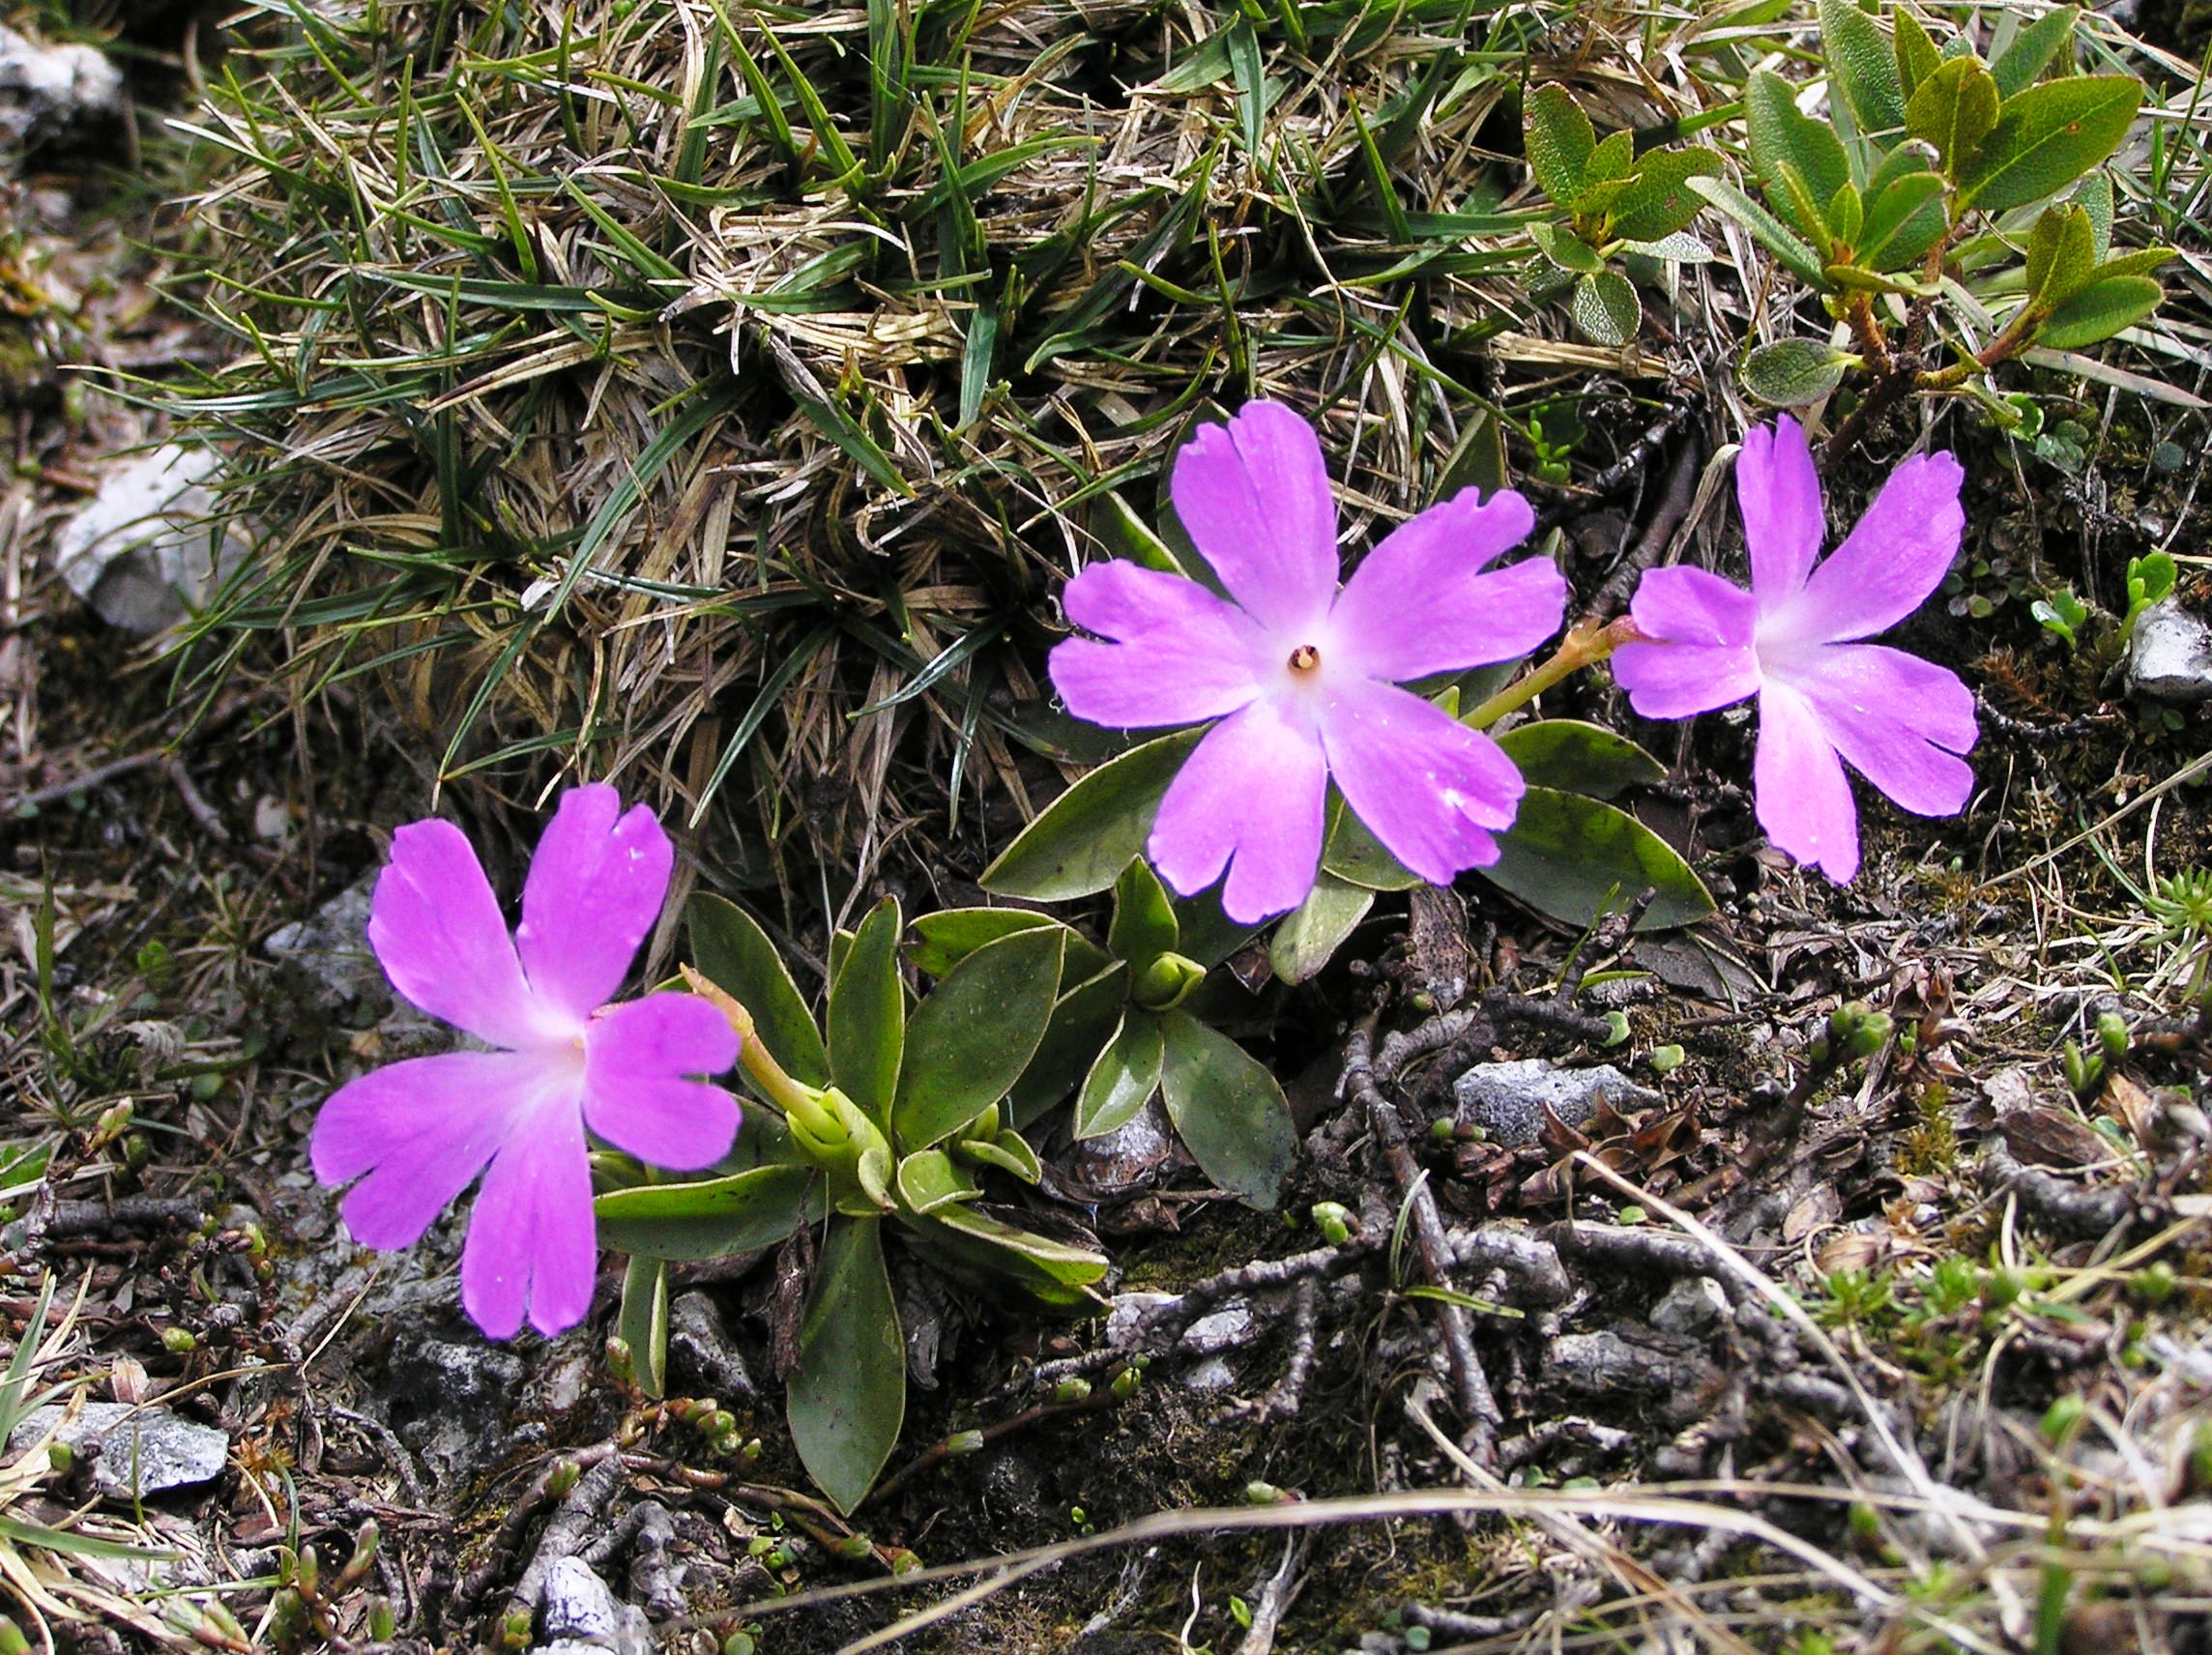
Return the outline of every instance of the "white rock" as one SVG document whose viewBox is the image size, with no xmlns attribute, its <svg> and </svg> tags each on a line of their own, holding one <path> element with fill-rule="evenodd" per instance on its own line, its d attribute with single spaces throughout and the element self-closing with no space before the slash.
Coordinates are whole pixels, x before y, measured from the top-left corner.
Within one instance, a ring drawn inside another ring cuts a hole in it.
<svg viewBox="0 0 2212 1655">
<path fill-rule="evenodd" d="M 48 44 L 35 41 L 11 28 L 0 24 L 0 144 L 13 150 L 29 138 L 45 135 L 88 117 L 119 114 L 123 106 L 123 77 L 113 64 L 100 51 L 82 44 Z"/>
<path fill-rule="evenodd" d="M 315 984 L 320 1001 L 327 1006 L 342 1005 L 386 990 L 387 978 L 366 939 L 376 874 L 370 874 L 328 901 L 309 918 L 286 924 L 270 934 L 263 946 L 274 959 L 296 967 Z"/>
<path fill-rule="evenodd" d="M 1150 1292 L 1128 1292 L 1114 1295 L 1111 1300 L 1105 1332 L 1106 1342 L 1109 1347 L 1119 1346 L 1134 1335 L 1138 1322 L 1148 1312 L 1160 1305 L 1172 1302 L 1177 1295 Z"/>
<path fill-rule="evenodd" d="M 250 541 L 230 523 L 217 518 L 217 502 L 206 484 L 222 464 L 215 450 L 168 445 L 111 469 L 96 495 L 58 532 L 52 561 L 67 584 L 108 624 L 140 634 L 157 632 L 182 619 L 189 607 L 201 607 L 251 552 Z"/>
<path fill-rule="evenodd" d="M 2171 704 L 2192 704 L 2212 700 L 2212 627 L 2169 596 L 2147 608 L 2139 616 L 2129 640 L 2125 681 L 2130 691 L 2139 697 Z"/>
</svg>

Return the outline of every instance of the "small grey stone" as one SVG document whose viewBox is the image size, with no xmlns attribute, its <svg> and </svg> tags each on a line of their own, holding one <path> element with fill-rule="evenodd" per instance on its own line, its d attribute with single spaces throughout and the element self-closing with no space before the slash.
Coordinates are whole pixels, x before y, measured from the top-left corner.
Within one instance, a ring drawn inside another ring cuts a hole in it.
<svg viewBox="0 0 2212 1655">
<path fill-rule="evenodd" d="M 714 1302 L 701 1292 L 679 1294 L 670 1307 L 668 1350 L 672 1365 L 723 1404 L 758 1401 L 758 1391 Z"/>
<path fill-rule="evenodd" d="M 335 1007 L 388 990 L 385 974 L 369 946 L 366 933 L 376 874 L 371 874 L 322 905 L 310 917 L 284 925 L 269 935 L 263 946 L 271 957 L 303 973 L 314 986 L 319 1003 Z"/>
<path fill-rule="evenodd" d="M 2137 620 L 2129 640 L 2126 667 L 2126 686 L 2135 696 L 2181 706 L 2212 700 L 2212 627 L 2169 596 L 2144 610 Z"/>
<path fill-rule="evenodd" d="M 221 1474 L 227 1462 L 229 1439 L 222 1431 L 189 1420 L 167 1408 L 90 1401 L 75 1420 L 61 1425 L 66 1410 L 57 1405 L 33 1409 L 9 1437 L 10 1450 L 23 1450 L 58 1425 L 57 1439 L 76 1449 L 97 1443 L 100 1453 L 92 1472 L 95 1485 L 103 1495 L 125 1499 L 205 1483 Z"/>
<path fill-rule="evenodd" d="M 1667 1332 L 1691 1336 L 1700 1335 L 1726 1321 L 1731 1315 L 1730 1301 L 1720 1283 L 1709 1276 L 1677 1279 L 1652 1310 L 1648 1320 L 1653 1326 Z"/>
<path fill-rule="evenodd" d="M 1105 1331 L 1106 1343 L 1109 1348 L 1119 1347 L 1132 1338 L 1143 1317 L 1157 1306 L 1172 1302 L 1177 1295 L 1150 1292 L 1127 1292 L 1112 1296 Z"/>
<path fill-rule="evenodd" d="M 1182 1349 L 1194 1354 L 1210 1355 L 1250 1343 L 1258 1331 L 1258 1321 L 1249 1303 L 1240 1299 L 1231 1301 L 1219 1310 L 1193 1321 L 1183 1334 L 1180 1342 Z"/>
<path fill-rule="evenodd" d="M 1217 1356 L 1209 1356 L 1190 1369 L 1183 1380 L 1185 1389 L 1202 1394 L 1212 1394 L 1229 1390 L 1236 1385 L 1236 1374 L 1223 1359 Z"/>
<path fill-rule="evenodd" d="M 15 150 L 28 138 L 44 136 L 91 117 L 121 114 L 124 89 L 121 72 L 100 51 L 83 44 L 45 44 L 0 24 L 0 145 Z"/>
<path fill-rule="evenodd" d="M 1649 1108 L 1663 1102 L 1659 1094 L 1637 1085 L 1610 1063 L 1583 1069 L 1560 1068 L 1542 1059 L 1479 1064 L 1463 1074 L 1453 1087 L 1459 1121 L 1481 1127 L 1491 1140 L 1510 1148 L 1539 1142 L 1546 1107 L 1565 1125 L 1578 1128 L 1595 1116 L 1601 1096 L 1622 1112 Z"/>
</svg>

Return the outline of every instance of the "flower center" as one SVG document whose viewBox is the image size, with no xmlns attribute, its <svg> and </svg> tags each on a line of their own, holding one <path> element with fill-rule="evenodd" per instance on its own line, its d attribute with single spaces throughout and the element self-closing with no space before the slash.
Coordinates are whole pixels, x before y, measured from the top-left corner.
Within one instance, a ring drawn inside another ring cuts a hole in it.
<svg viewBox="0 0 2212 1655">
<path fill-rule="evenodd" d="M 1321 655 L 1319 650 L 1311 644 L 1302 644 L 1293 649 L 1288 657 L 1288 665 L 1293 672 L 1306 674 L 1317 671 L 1321 663 Z"/>
</svg>

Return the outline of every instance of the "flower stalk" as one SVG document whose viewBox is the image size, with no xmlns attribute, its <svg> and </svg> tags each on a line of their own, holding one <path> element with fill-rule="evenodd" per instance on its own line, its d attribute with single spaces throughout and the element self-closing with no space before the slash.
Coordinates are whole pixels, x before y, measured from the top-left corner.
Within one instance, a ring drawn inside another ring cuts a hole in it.
<svg viewBox="0 0 2212 1655">
<path fill-rule="evenodd" d="M 1623 645 L 1646 641 L 1629 617 L 1622 616 L 1608 624 L 1588 618 L 1571 627 L 1547 661 L 1512 682 L 1463 716 L 1462 722 L 1476 730 L 1486 730 L 1574 673 L 1603 661 Z"/>
</svg>

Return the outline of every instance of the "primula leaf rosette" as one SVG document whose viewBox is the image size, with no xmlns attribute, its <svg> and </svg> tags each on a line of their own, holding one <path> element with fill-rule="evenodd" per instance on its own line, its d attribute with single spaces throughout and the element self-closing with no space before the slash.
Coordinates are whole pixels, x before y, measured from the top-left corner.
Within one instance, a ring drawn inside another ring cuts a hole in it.
<svg viewBox="0 0 2212 1655">
<path fill-rule="evenodd" d="M 358 1242 L 389 1250 L 410 1246 L 481 1173 L 483 1181 L 463 1249 L 463 1306 L 487 1335 L 507 1339 L 527 1320 L 547 1336 L 579 1322 L 589 1311 L 597 1262 L 586 1129 L 644 1161 L 679 1172 L 708 1168 L 729 1152 L 739 1120 L 733 1096 L 696 1078 L 731 1068 L 740 1041 L 720 1013 L 693 996 L 670 992 L 610 1004 L 663 904 L 673 865 L 671 842 L 647 806 L 624 812 L 614 788 L 590 785 L 566 792 L 534 857 L 524 889 L 521 924 L 510 937 L 478 856 L 458 828 L 439 819 L 400 827 L 372 895 L 368 941 L 398 995 L 494 1050 L 453 1052 L 393 1063 L 348 1082 L 322 1106 L 311 1139 L 312 1165 L 324 1183 L 354 1182 L 341 1210 Z"/>
<path fill-rule="evenodd" d="M 1248 924 L 1296 908 L 1313 887 L 1323 853 L 1328 783 L 1333 779 L 1353 810 L 1406 868 L 1437 884 L 1498 859 L 1497 833 L 1511 825 L 1524 782 L 1498 744 L 1400 685 L 1523 655 L 1559 627 L 1565 582 L 1546 559 L 1491 566 L 1532 529 L 1528 503 L 1513 491 L 1457 493 L 1392 531 L 1339 588 L 1335 511 L 1320 445 L 1308 422 L 1284 405 L 1256 400 L 1223 425 L 1205 425 L 1178 455 L 1170 483 L 1176 512 L 1228 595 L 1178 575 L 1117 561 L 1091 565 L 1066 588 L 1065 612 L 1087 634 L 1055 647 L 1050 676 L 1072 714 L 1111 728 L 1163 728 L 1217 719 L 1167 787 L 1146 847 L 1164 883 L 1187 897 L 1225 878 L 1221 903 L 1231 918 Z"/>
</svg>

